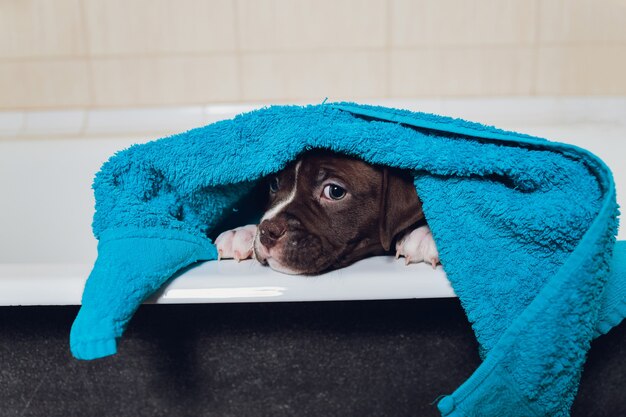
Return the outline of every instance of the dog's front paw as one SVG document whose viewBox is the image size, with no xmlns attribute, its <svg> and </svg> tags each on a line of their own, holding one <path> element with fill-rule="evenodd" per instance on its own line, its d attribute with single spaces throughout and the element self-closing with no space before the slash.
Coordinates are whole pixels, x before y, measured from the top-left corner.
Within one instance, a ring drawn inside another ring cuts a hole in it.
<svg viewBox="0 0 626 417">
<path fill-rule="evenodd" d="M 216 238 L 215 242 L 218 252 L 218 260 L 232 258 L 238 261 L 251 258 L 253 254 L 253 244 L 257 229 L 257 225 L 246 225 L 235 229 L 226 231 L 222 233 Z"/>
<path fill-rule="evenodd" d="M 405 264 L 421 262 L 423 261 L 431 264 L 434 269 L 439 262 L 439 254 L 430 230 L 429 226 L 422 226 L 408 232 L 397 241 L 396 246 L 396 259 L 401 256 L 405 256 Z"/>
</svg>

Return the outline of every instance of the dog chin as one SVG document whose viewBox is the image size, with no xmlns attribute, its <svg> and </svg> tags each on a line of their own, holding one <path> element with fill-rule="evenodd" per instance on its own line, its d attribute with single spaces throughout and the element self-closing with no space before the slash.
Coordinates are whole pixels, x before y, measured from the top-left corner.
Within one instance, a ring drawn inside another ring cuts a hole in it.
<svg viewBox="0 0 626 417">
<path fill-rule="evenodd" d="M 299 275 L 303 273 L 301 272 L 293 269 L 281 264 L 277 259 L 273 258 L 267 258 L 266 261 L 270 268 L 271 268 L 276 271 L 287 274 L 294 275 Z"/>
<path fill-rule="evenodd" d="M 282 264 L 277 258 L 277 254 L 271 252 L 276 252 L 276 250 L 268 250 L 261 244 L 256 242 L 253 246 L 253 255 L 255 259 L 264 265 L 268 266 L 275 271 L 287 274 L 296 275 L 302 274 L 304 272 L 294 269 Z"/>
</svg>

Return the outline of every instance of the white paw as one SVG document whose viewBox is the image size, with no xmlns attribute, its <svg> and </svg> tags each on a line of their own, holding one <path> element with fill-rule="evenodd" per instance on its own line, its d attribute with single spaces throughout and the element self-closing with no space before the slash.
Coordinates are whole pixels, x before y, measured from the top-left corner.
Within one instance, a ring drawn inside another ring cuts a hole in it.
<svg viewBox="0 0 626 417">
<path fill-rule="evenodd" d="M 434 269 L 439 262 L 439 254 L 430 230 L 429 226 L 422 226 L 408 232 L 397 241 L 396 246 L 396 259 L 400 256 L 404 256 L 406 265 L 423 261 L 431 264 Z"/>
<path fill-rule="evenodd" d="M 245 259 L 251 258 L 253 254 L 253 244 L 257 229 L 257 225 L 246 225 L 235 229 L 226 231 L 222 233 L 216 238 L 215 242 L 218 252 L 218 260 L 232 258 L 238 261 Z"/>
</svg>

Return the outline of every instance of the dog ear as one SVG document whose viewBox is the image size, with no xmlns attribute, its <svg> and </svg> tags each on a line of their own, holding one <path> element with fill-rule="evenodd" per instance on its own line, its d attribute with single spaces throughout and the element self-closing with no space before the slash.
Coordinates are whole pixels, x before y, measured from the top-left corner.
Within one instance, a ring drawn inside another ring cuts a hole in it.
<svg viewBox="0 0 626 417">
<path fill-rule="evenodd" d="M 418 197 L 411 176 L 388 168 L 383 167 L 380 209 L 379 231 L 381 243 L 386 252 L 389 250 L 392 242 L 396 235 L 415 223 L 424 218 L 421 202 Z"/>
</svg>

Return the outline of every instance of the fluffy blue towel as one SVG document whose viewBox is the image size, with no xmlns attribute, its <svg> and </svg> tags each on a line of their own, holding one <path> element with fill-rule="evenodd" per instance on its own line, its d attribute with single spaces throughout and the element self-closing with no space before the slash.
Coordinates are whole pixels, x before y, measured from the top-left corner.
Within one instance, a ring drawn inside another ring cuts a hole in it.
<svg viewBox="0 0 626 417">
<path fill-rule="evenodd" d="M 626 242 L 615 243 L 618 214 L 612 175 L 603 162 L 586 150 L 456 119 L 379 107 L 343 103 L 312 106 L 273 106 L 143 145 L 134 146 L 110 158 L 95 178 L 96 211 L 92 229 L 99 240 L 97 261 L 85 287 L 81 309 L 71 330 L 70 345 L 75 358 L 92 359 L 116 353 L 116 342 L 139 305 L 177 271 L 199 260 L 216 260 L 216 249 L 207 236 L 223 218 L 234 214 L 241 200 L 263 176 L 276 172 L 309 148 L 323 148 L 358 156 L 373 163 L 408 169 L 414 173 L 416 189 L 423 202 L 424 212 L 438 246 L 442 263 L 476 333 L 484 362 L 460 388 L 437 403 L 443 416 L 568 416 L 590 341 L 619 323 L 626 314 Z"/>
</svg>

